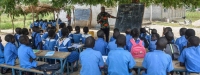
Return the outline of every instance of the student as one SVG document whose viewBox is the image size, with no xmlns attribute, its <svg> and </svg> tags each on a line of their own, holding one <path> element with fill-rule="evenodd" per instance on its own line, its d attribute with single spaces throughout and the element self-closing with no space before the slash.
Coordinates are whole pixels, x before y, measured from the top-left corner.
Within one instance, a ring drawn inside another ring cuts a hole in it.
<svg viewBox="0 0 200 75">
<path fill-rule="evenodd" d="M 73 30 L 72 26 L 67 26 L 67 27 L 69 31 L 69 38 L 72 39 L 73 35 L 71 32 L 73 31 Z"/>
<path fill-rule="evenodd" d="M 113 33 L 118 32 L 119 32 L 119 29 L 117 28 L 116 27 L 113 31 Z M 110 42 L 114 40 L 115 40 L 113 36 L 110 38 Z"/>
<path fill-rule="evenodd" d="M 151 38 L 153 34 L 155 34 L 159 37 L 161 36 L 158 34 L 156 29 L 152 29 L 151 32 L 150 36 L 149 41 L 151 41 Z"/>
<path fill-rule="evenodd" d="M 163 38 L 169 30 L 170 31 L 172 32 L 172 28 L 171 27 L 167 27 L 164 29 Z M 175 43 L 175 39 L 173 37 L 172 43 Z"/>
<path fill-rule="evenodd" d="M 43 40 L 45 41 L 48 37 L 48 31 L 50 30 L 54 30 L 56 32 L 56 27 L 48 27 L 45 33 L 43 34 L 42 39 Z M 59 38 L 57 34 L 56 33 L 54 38 L 55 40 L 59 40 L 57 39 Z"/>
<path fill-rule="evenodd" d="M 97 33 L 97 36 L 98 38 L 95 42 L 94 50 L 100 51 L 102 55 L 107 55 L 108 54 L 106 49 L 107 47 L 107 43 L 104 39 L 104 35 L 105 35 L 103 31 L 101 30 L 100 29 Z"/>
<path fill-rule="evenodd" d="M 132 75 L 131 69 L 132 70 L 136 63 L 134 60 L 134 59 L 130 53 L 131 52 L 129 52 L 123 48 L 126 44 L 126 37 L 123 35 L 119 35 L 117 38 L 116 42 L 117 46 L 117 48 L 116 49 L 109 52 L 108 57 L 106 63 L 108 66 L 108 75 Z"/>
<path fill-rule="evenodd" d="M 72 46 L 71 45 L 71 41 L 69 37 L 68 39 L 69 32 L 67 28 L 65 27 L 66 28 L 62 28 L 61 31 L 62 37 L 57 40 L 55 48 L 56 46 L 58 49 L 58 51 L 63 52 L 69 52 L 68 49 L 68 47 Z M 79 58 L 79 53 L 76 51 L 72 51 L 70 55 L 67 57 L 67 61 L 70 62 L 74 62 L 78 60 Z"/>
<path fill-rule="evenodd" d="M 47 20 L 44 20 L 41 26 L 42 30 L 44 30 L 45 31 L 47 27 Z"/>
<path fill-rule="evenodd" d="M 21 31 L 22 35 L 29 35 L 29 32 L 27 28 L 23 28 Z"/>
<path fill-rule="evenodd" d="M 33 51 L 31 47 L 27 46 L 29 45 L 29 40 L 28 36 L 24 35 L 22 36 L 20 36 L 19 40 L 21 44 L 19 48 L 18 49 L 18 54 L 20 66 L 22 68 L 29 69 L 37 67 L 37 63 L 35 59 L 36 59 L 36 56 Z"/>
<path fill-rule="evenodd" d="M 147 33 L 146 29 L 145 28 L 141 28 L 140 32 L 141 30 L 141 33 L 139 37 L 144 43 L 145 48 L 148 48 L 149 44 L 149 41 L 150 37 Z"/>
<path fill-rule="evenodd" d="M 126 35 L 126 43 L 128 43 L 128 40 L 129 42 L 132 37 L 130 34 L 131 34 L 131 29 L 129 28 L 125 31 Z"/>
<path fill-rule="evenodd" d="M 80 73 L 82 75 L 101 75 L 101 73 L 100 69 L 104 67 L 104 63 L 103 61 L 102 54 L 100 52 L 93 49 L 91 48 L 93 48 L 95 43 L 95 39 L 92 37 L 90 36 L 86 38 L 85 47 L 87 48 L 82 52 L 80 54 L 80 60 L 82 67 Z"/>
<path fill-rule="evenodd" d="M 80 35 L 80 27 L 78 26 L 76 26 L 75 29 L 76 32 L 72 35 L 73 37 L 72 36 L 73 42 L 74 43 L 80 43 L 82 35 L 81 33 Z"/>
<path fill-rule="evenodd" d="M 57 39 L 55 39 L 56 35 L 55 31 L 52 29 L 51 28 L 48 32 L 48 36 L 45 40 L 44 46 L 43 49 L 45 50 L 49 50 L 54 51 L 54 48 L 56 44 Z"/>
<path fill-rule="evenodd" d="M 121 33 L 117 31 L 113 33 L 113 36 L 114 40 L 108 43 L 107 50 L 108 50 L 107 54 L 108 53 L 110 52 L 108 51 L 115 50 L 117 47 L 116 40 L 117 38 L 120 34 Z"/>
<path fill-rule="evenodd" d="M 52 26 L 55 27 L 56 27 L 56 21 L 54 20 L 52 20 Z"/>
<path fill-rule="evenodd" d="M 3 54 L 4 50 L 4 46 L 2 44 L 2 40 L 0 35 L 0 64 L 3 64 L 4 62 L 4 52 Z"/>
<path fill-rule="evenodd" d="M 191 29 L 187 29 L 185 33 L 185 37 L 187 40 L 191 37 L 196 35 L 196 34 L 195 30 Z M 189 42 L 184 42 L 181 44 L 186 45 L 186 46 L 183 46 L 183 49 L 187 47 L 187 44 Z"/>
<path fill-rule="evenodd" d="M 159 38 L 156 44 L 157 45 L 156 50 L 155 50 L 152 52 L 148 52 L 145 57 L 143 61 L 142 65 L 145 69 L 145 73 L 142 75 L 167 75 L 167 73 L 168 73 L 174 69 L 171 56 L 163 52 L 164 48 L 166 48 L 167 42 L 166 38 L 162 37 L 163 38 Z"/>
<path fill-rule="evenodd" d="M 65 23 L 61 23 L 59 26 L 59 29 L 57 35 L 60 37 L 62 37 L 61 31 L 63 27 L 64 29 L 66 26 L 66 24 Z"/>
<path fill-rule="evenodd" d="M 17 48 L 19 47 L 20 43 L 19 42 L 19 38 L 21 34 L 21 30 L 23 29 L 20 28 L 16 28 L 15 30 L 16 34 L 14 35 L 15 39 L 15 44 Z"/>
<path fill-rule="evenodd" d="M 88 27 L 84 27 L 83 30 L 84 34 L 82 34 L 82 43 L 84 44 L 85 43 L 85 39 L 90 36 L 92 35 L 88 34 L 89 30 L 89 28 Z"/>
<path fill-rule="evenodd" d="M 181 28 L 179 32 L 179 33 L 181 37 L 176 39 L 176 40 L 175 44 L 178 45 L 178 46 L 180 50 L 181 53 L 182 51 L 184 46 L 188 45 L 187 44 L 186 41 L 187 43 L 187 39 L 185 37 L 185 33 L 187 29 L 185 28 Z"/>
<path fill-rule="evenodd" d="M 40 35 L 40 32 L 39 27 L 33 27 L 32 40 L 32 48 L 34 49 L 38 49 L 43 50 L 42 47 L 43 47 L 42 43 L 42 39 Z"/>
<path fill-rule="evenodd" d="M 199 45 L 200 41 L 199 37 L 195 36 L 191 36 L 188 40 L 188 48 L 185 48 L 182 52 L 179 58 L 179 61 L 182 63 L 184 63 L 187 71 L 188 74 L 189 72 L 189 75 L 199 75 L 200 71 L 200 65 L 199 67 L 200 61 L 197 57 L 200 57 L 200 47 Z"/>
<path fill-rule="evenodd" d="M 149 43 L 149 47 L 148 48 L 149 52 L 151 52 L 155 50 L 156 50 L 156 43 L 159 38 L 160 38 L 158 34 L 151 34 L 151 39 Z"/>
<path fill-rule="evenodd" d="M 15 39 L 13 35 L 9 34 L 5 36 L 5 41 L 7 41 L 7 43 L 4 48 L 4 54 L 5 64 L 13 66 L 15 65 L 15 60 L 17 59 L 18 53 L 17 55 L 18 50 L 17 52 L 17 47 L 14 45 Z"/>
</svg>

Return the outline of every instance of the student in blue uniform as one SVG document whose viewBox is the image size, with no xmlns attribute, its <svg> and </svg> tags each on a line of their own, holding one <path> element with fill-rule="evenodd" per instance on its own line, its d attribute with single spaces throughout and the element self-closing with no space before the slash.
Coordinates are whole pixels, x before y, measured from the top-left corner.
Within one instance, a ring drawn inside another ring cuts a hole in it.
<svg viewBox="0 0 200 75">
<path fill-rule="evenodd" d="M 194 29 L 187 29 L 185 33 L 185 37 L 187 40 L 191 37 L 196 35 L 196 33 Z M 187 48 L 187 43 L 189 42 L 184 42 L 182 43 L 183 45 L 183 49 L 186 48 Z"/>
<path fill-rule="evenodd" d="M 43 49 L 45 50 L 49 50 L 54 51 L 54 48 L 56 44 L 57 39 L 55 39 L 56 35 L 55 31 L 51 29 L 48 31 L 48 36 L 45 40 L 44 47 Z"/>
<path fill-rule="evenodd" d="M 199 67 L 200 63 L 200 59 L 199 61 L 197 57 L 200 57 L 200 47 L 199 45 L 200 41 L 199 37 L 195 36 L 191 36 L 188 40 L 188 48 L 185 48 L 182 52 L 179 58 L 179 60 L 182 64 L 183 62 L 186 68 L 188 74 L 189 72 L 189 75 L 199 75 L 200 73 L 200 65 Z"/>
<path fill-rule="evenodd" d="M 156 50 L 156 43 L 159 38 L 160 38 L 158 34 L 151 34 L 151 39 L 149 43 L 149 47 L 148 48 L 149 52 L 151 52 L 155 50 Z"/>
<path fill-rule="evenodd" d="M 145 69 L 145 73 L 142 74 L 144 75 L 167 75 L 168 72 L 168 74 L 174 69 L 171 56 L 167 54 L 164 51 L 163 53 L 164 48 L 166 48 L 167 43 L 168 43 L 166 38 L 162 37 L 163 38 L 159 38 L 156 44 L 157 45 L 156 50 L 155 50 L 152 52 L 148 52 L 145 57 L 143 61 L 142 65 Z"/>
<path fill-rule="evenodd" d="M 2 44 L 2 40 L 0 35 L 0 64 L 3 64 L 4 62 L 4 52 L 3 54 L 4 50 L 4 46 Z"/>
<path fill-rule="evenodd" d="M 69 31 L 69 38 L 72 39 L 73 35 L 71 32 L 73 31 L 73 30 L 72 26 L 70 26 L 68 25 L 67 27 Z"/>
<path fill-rule="evenodd" d="M 67 28 L 66 27 L 61 29 L 62 37 L 58 39 L 56 43 L 56 47 L 58 48 L 58 51 L 63 52 L 68 52 L 68 47 L 71 46 L 71 41 L 69 37 L 68 39 L 69 32 Z M 70 55 L 67 57 L 67 61 L 71 63 L 72 63 L 78 60 L 79 58 L 79 53 L 76 51 L 72 51 Z"/>
<path fill-rule="evenodd" d="M 19 38 L 21 34 L 21 30 L 23 29 L 20 28 L 16 28 L 15 30 L 16 34 L 14 35 L 15 39 L 15 44 L 17 48 L 19 47 L 20 43 L 19 42 Z"/>
<path fill-rule="evenodd" d="M 119 32 L 119 29 L 117 28 L 116 27 L 113 31 L 113 33 L 118 32 Z M 110 39 L 110 42 L 114 40 L 115 40 L 113 35 Z"/>
<path fill-rule="evenodd" d="M 187 29 L 185 28 L 181 28 L 179 32 L 179 33 L 181 37 L 176 39 L 176 40 L 175 44 L 178 45 L 178 46 L 180 50 L 180 52 L 182 52 L 184 45 L 185 47 L 187 43 L 184 43 L 188 41 L 187 40 L 185 37 L 185 33 Z"/>
<path fill-rule="evenodd" d="M 91 48 L 93 48 L 95 43 L 95 39 L 92 37 L 90 36 L 86 38 L 85 47 L 87 48 L 82 52 L 80 54 L 80 62 L 82 66 L 80 73 L 82 75 L 101 75 L 101 73 L 100 69 L 104 67 L 104 63 L 103 61 L 102 54 L 100 52 L 93 49 Z"/>
<path fill-rule="evenodd" d="M 73 42 L 74 43 L 80 43 L 81 41 L 82 34 L 80 32 L 80 27 L 78 26 L 76 26 L 75 29 L 76 32 L 72 35 L 73 37 L 72 36 Z"/>
<path fill-rule="evenodd" d="M 54 20 L 52 20 L 52 26 L 56 27 L 56 21 Z"/>
<path fill-rule="evenodd" d="M 66 26 L 66 24 L 65 23 L 61 23 L 59 26 L 59 29 L 57 35 L 60 37 L 62 37 L 61 31 L 63 27 L 64 29 Z"/>
<path fill-rule="evenodd" d="M 131 34 L 131 29 L 129 28 L 125 31 L 126 35 L 126 43 L 128 43 L 128 40 L 129 42 L 132 37 L 130 34 Z"/>
<path fill-rule="evenodd" d="M 5 64 L 13 66 L 15 65 L 15 60 L 17 59 L 18 53 L 17 55 L 18 50 L 17 52 L 17 47 L 14 45 L 15 39 L 13 35 L 9 34 L 5 36 L 5 41 L 7 41 L 7 43 L 4 48 L 4 54 Z"/>
<path fill-rule="evenodd" d="M 139 37 L 144 43 L 145 48 L 148 48 L 149 46 L 149 41 L 150 37 L 147 33 L 146 29 L 144 28 L 142 28 L 140 29 L 141 33 Z"/>
<path fill-rule="evenodd" d="M 29 69 L 37 67 L 37 63 L 35 59 L 36 59 L 36 56 L 33 51 L 31 47 L 27 46 L 29 45 L 29 40 L 28 36 L 24 35 L 22 36 L 20 36 L 19 40 L 21 44 L 19 48 L 18 49 L 18 56 L 21 69 L 22 68 Z"/>
<path fill-rule="evenodd" d="M 32 38 L 33 41 L 34 39 L 34 45 L 33 43 L 34 47 L 32 48 L 43 50 L 42 47 L 43 49 L 42 43 L 42 39 L 40 35 L 40 31 L 39 27 L 33 27 Z"/>
<path fill-rule="evenodd" d="M 139 39 L 140 33 L 139 29 L 135 28 L 132 30 L 131 29 L 131 34 L 132 38 L 129 40 L 133 40 L 134 39 L 137 44 L 140 42 L 140 37 Z M 129 42 L 126 44 L 126 48 L 130 53 L 132 46 L 132 45 L 131 41 L 127 41 Z M 144 42 L 142 42 L 142 43 L 144 47 Z"/>
<path fill-rule="evenodd" d="M 82 43 L 84 44 L 85 43 L 85 39 L 90 36 L 92 35 L 88 34 L 89 30 L 89 28 L 88 27 L 84 27 L 83 30 L 84 34 L 82 34 Z"/>
<path fill-rule="evenodd" d="M 46 30 L 47 26 L 47 20 L 44 20 L 41 26 L 42 31 L 43 30 Z"/>
<path fill-rule="evenodd" d="M 47 40 L 48 36 L 48 31 L 50 30 L 54 30 L 56 32 L 56 27 L 48 27 L 45 33 L 43 34 L 42 39 L 44 42 L 46 38 Z M 54 39 L 58 40 L 58 38 L 59 38 L 57 34 L 56 33 L 54 38 Z"/>
<path fill-rule="evenodd" d="M 109 41 L 107 48 L 109 54 L 109 51 L 114 50 L 117 48 L 116 40 L 117 38 L 120 34 L 121 33 L 117 31 L 113 33 L 113 36 L 114 40 L 110 42 Z"/>
<path fill-rule="evenodd" d="M 29 35 L 29 32 L 27 28 L 23 28 L 21 31 L 22 35 Z"/>
<path fill-rule="evenodd" d="M 125 36 L 121 34 L 121 35 L 118 36 L 116 41 L 117 47 L 115 50 L 111 50 L 108 55 L 108 57 L 106 63 L 108 66 L 108 75 L 133 75 L 131 70 L 133 69 L 133 68 L 136 64 L 136 62 L 135 62 L 133 57 L 132 57 L 131 53 L 126 50 L 125 51 L 123 47 L 126 45 L 126 38 Z"/>
<path fill-rule="evenodd" d="M 98 39 L 95 41 L 94 50 L 100 51 L 102 55 L 107 55 L 108 53 L 107 52 L 107 48 L 106 50 L 107 46 L 107 43 L 104 39 L 104 35 L 105 35 L 103 31 L 101 30 L 100 29 L 97 33 L 97 35 Z"/>
</svg>

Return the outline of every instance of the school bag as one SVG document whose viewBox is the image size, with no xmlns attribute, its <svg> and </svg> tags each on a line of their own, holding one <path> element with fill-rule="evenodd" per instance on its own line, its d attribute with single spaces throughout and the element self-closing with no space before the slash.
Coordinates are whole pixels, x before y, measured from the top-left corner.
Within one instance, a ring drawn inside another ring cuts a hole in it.
<svg viewBox="0 0 200 75">
<path fill-rule="evenodd" d="M 142 35 L 144 36 L 139 36 L 139 37 L 144 43 L 145 44 L 145 48 L 148 48 L 149 44 L 149 41 L 145 38 L 146 36 L 146 34 Z"/>
<path fill-rule="evenodd" d="M 35 69 L 39 70 L 44 72 L 44 75 L 48 75 L 47 72 L 48 71 L 52 72 L 51 73 L 51 75 L 55 75 L 53 74 L 61 68 L 60 64 L 42 64 L 44 65 L 37 66 Z"/>
<path fill-rule="evenodd" d="M 180 55 L 180 53 L 177 46 L 174 44 L 167 44 L 165 49 L 164 52 L 168 54 L 172 57 L 172 60 L 178 60 L 178 59 Z"/>
<path fill-rule="evenodd" d="M 131 49 L 131 53 L 134 58 L 144 58 L 146 53 L 146 50 L 142 44 L 143 41 L 141 39 L 140 41 L 137 45 L 134 39 L 129 40 L 131 41 L 132 45 Z"/>
</svg>

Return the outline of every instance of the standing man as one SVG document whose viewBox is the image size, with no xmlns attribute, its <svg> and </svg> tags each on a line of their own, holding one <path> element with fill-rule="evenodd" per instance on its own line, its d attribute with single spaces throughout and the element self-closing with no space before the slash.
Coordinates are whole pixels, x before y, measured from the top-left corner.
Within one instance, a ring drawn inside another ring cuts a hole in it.
<svg viewBox="0 0 200 75">
<path fill-rule="evenodd" d="M 100 23 L 101 25 L 101 30 L 103 30 L 106 36 L 106 42 L 109 42 L 109 34 L 110 28 L 108 20 L 108 18 L 117 18 L 115 17 L 110 15 L 109 13 L 105 12 L 105 7 L 101 7 L 101 12 L 98 14 L 97 19 L 97 23 Z"/>
</svg>

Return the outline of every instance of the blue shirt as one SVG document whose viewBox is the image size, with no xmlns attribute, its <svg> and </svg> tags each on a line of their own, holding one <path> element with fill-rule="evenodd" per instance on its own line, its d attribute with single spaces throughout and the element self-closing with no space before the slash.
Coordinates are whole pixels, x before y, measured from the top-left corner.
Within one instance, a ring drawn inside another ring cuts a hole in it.
<svg viewBox="0 0 200 75">
<path fill-rule="evenodd" d="M 82 43 L 85 44 L 85 41 L 87 37 L 92 36 L 89 34 L 83 34 L 82 37 Z"/>
<path fill-rule="evenodd" d="M 56 27 L 56 22 L 52 22 L 52 26 Z"/>
<path fill-rule="evenodd" d="M 39 28 L 39 22 L 34 22 L 34 24 L 33 22 L 34 26 L 38 26 Z"/>
<path fill-rule="evenodd" d="M 110 38 L 110 42 L 115 40 L 113 36 Z"/>
<path fill-rule="evenodd" d="M 33 59 L 36 59 L 36 56 L 31 48 L 32 47 L 27 46 L 23 44 L 19 47 L 18 52 L 18 54 L 20 66 L 22 68 L 28 69 L 32 68 L 37 67 L 37 62 L 34 60 L 31 62 L 30 61 L 31 57 Z"/>
<path fill-rule="evenodd" d="M 94 50 L 100 51 L 102 55 L 107 55 L 108 54 L 106 49 L 107 47 L 107 42 L 105 42 L 103 38 L 98 38 L 95 42 Z"/>
<path fill-rule="evenodd" d="M 181 54 L 183 49 L 186 45 L 187 47 L 187 38 L 186 40 L 185 36 L 181 36 L 180 38 L 177 38 L 175 44 L 178 45 L 178 46 L 179 47 Z"/>
<path fill-rule="evenodd" d="M 126 44 L 126 50 L 127 48 L 130 53 L 133 43 L 132 45 L 131 41 L 127 41 L 129 42 Z M 136 41 L 135 39 L 135 41 L 137 45 L 140 41 L 139 37 Z M 144 47 L 144 42 L 142 42 L 142 43 Z M 134 38 L 130 39 L 130 40 L 134 40 L 132 39 Z"/>
<path fill-rule="evenodd" d="M 58 50 L 62 52 L 68 52 L 68 47 L 72 46 L 71 45 L 71 40 L 69 38 L 65 38 L 62 40 L 60 39 L 62 38 L 58 39 L 56 43 L 56 47 L 58 47 Z"/>
<path fill-rule="evenodd" d="M 101 75 L 100 67 L 103 67 L 104 65 L 103 59 L 101 53 L 98 51 L 96 51 L 90 48 L 86 48 L 83 52 L 80 53 L 80 60 L 82 67 L 80 73 L 80 75 Z"/>
<path fill-rule="evenodd" d="M 150 41 L 148 49 L 150 52 L 156 50 L 156 44 L 157 40 L 153 41 Z"/>
<path fill-rule="evenodd" d="M 141 37 L 145 37 L 146 40 L 150 40 L 151 38 L 151 37 L 145 33 L 141 33 L 140 36 Z M 144 35 L 146 34 L 146 36 Z"/>
<path fill-rule="evenodd" d="M 45 50 L 49 50 L 54 51 L 54 46 L 55 48 L 56 42 L 58 40 L 54 39 L 47 38 L 45 41 L 43 48 Z"/>
<path fill-rule="evenodd" d="M 4 62 L 4 53 L 3 55 L 4 48 L 1 42 L 0 45 L 0 64 L 3 64 Z"/>
<path fill-rule="evenodd" d="M 57 34 L 59 36 L 57 37 L 62 37 L 61 30 L 60 28 Z"/>
<path fill-rule="evenodd" d="M 152 52 L 148 52 L 145 57 L 143 61 L 142 65 L 146 70 L 147 68 L 147 74 L 145 75 L 166 75 L 166 73 L 172 71 L 174 69 L 171 56 L 160 50 L 155 50 Z"/>
<path fill-rule="evenodd" d="M 200 70 L 200 59 L 199 61 L 200 53 L 200 46 L 196 47 L 192 46 L 194 47 L 185 48 L 182 52 L 179 58 L 179 61 L 183 63 L 185 63 L 186 68 L 188 72 L 198 72 L 199 74 Z"/>
<path fill-rule="evenodd" d="M 126 34 L 126 43 L 128 43 L 132 37 L 130 34 Z"/>
<path fill-rule="evenodd" d="M 48 32 L 45 32 L 42 36 L 42 40 L 46 40 L 48 36 Z M 59 38 L 57 34 L 56 34 L 54 38 L 56 40 Z"/>
<path fill-rule="evenodd" d="M 122 49 L 124 48 L 116 48 L 115 50 L 111 50 L 108 55 L 107 61 L 106 62 L 108 66 L 108 75 L 131 75 L 133 74 L 129 73 L 128 69 L 131 69 L 135 66 L 136 62 L 135 63 L 134 59 L 130 53 L 131 52 L 127 52 L 129 51 Z"/>
<path fill-rule="evenodd" d="M 82 39 L 82 34 L 78 33 L 77 35 L 76 33 L 72 35 L 73 42 L 76 43 L 80 43 L 81 37 Z"/>
<path fill-rule="evenodd" d="M 17 48 L 13 43 L 9 42 L 5 45 L 4 52 L 5 64 L 13 66 L 15 65 L 15 59 L 16 61 L 18 54 L 17 55 L 17 51 L 18 53 Z"/>
<path fill-rule="evenodd" d="M 48 23 L 44 22 L 41 27 L 43 30 L 46 30 L 47 26 L 47 24 Z"/>
<path fill-rule="evenodd" d="M 116 40 L 114 39 L 113 41 L 109 42 L 107 47 L 108 51 L 108 54 L 110 50 L 113 50 L 117 48 Z"/>
<path fill-rule="evenodd" d="M 36 33 L 36 37 L 34 38 L 35 42 L 35 44 L 34 45 L 38 48 L 36 49 L 40 49 L 39 43 L 43 42 L 42 41 L 42 39 L 39 33 L 33 32 L 32 35 L 33 38 Z"/>
</svg>

